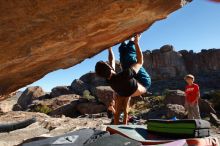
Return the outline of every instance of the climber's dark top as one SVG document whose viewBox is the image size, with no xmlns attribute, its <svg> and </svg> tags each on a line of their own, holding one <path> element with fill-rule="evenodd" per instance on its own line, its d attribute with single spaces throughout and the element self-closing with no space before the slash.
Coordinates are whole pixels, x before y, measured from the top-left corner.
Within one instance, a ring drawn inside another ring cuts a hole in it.
<svg viewBox="0 0 220 146">
<path fill-rule="evenodd" d="M 128 68 L 119 73 L 115 74 L 112 75 L 111 79 L 107 80 L 107 81 L 115 92 L 119 95 L 123 97 L 128 97 L 132 95 L 137 89 L 138 87 L 136 79 L 133 77 L 137 74 L 136 73 L 132 68 Z"/>
</svg>

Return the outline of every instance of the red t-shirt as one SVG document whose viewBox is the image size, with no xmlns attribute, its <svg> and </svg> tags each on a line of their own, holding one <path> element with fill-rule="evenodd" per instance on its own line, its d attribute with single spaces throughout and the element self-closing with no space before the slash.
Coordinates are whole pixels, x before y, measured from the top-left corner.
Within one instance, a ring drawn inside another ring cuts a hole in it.
<svg viewBox="0 0 220 146">
<path fill-rule="evenodd" d="M 199 90 L 199 86 L 197 84 L 193 83 L 192 85 L 187 85 L 185 90 L 186 98 L 186 99 L 189 103 L 193 103 L 197 98 Z"/>
</svg>

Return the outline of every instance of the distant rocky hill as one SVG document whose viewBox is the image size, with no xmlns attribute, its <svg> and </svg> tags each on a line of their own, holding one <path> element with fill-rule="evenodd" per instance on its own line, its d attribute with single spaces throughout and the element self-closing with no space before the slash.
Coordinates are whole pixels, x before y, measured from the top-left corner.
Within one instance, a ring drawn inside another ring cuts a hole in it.
<svg viewBox="0 0 220 146">
<path fill-rule="evenodd" d="M 153 80 L 171 79 L 177 77 L 182 77 L 186 74 L 189 73 L 197 75 L 202 75 L 215 72 L 219 72 L 220 70 L 220 49 L 213 49 L 205 50 L 205 49 L 198 53 L 194 53 L 193 51 L 182 50 L 178 52 L 176 51 L 172 45 L 165 45 L 158 49 L 152 51 L 148 51 L 150 50 L 144 52 L 144 67 L 147 69 L 151 76 Z"/>
<path fill-rule="evenodd" d="M 149 73 L 153 80 L 152 85 L 150 89 L 152 92 L 160 94 L 162 92 L 166 89 L 179 89 L 184 90 L 185 84 L 183 80 L 184 75 L 190 73 L 195 75 L 196 81 L 200 86 L 202 93 L 215 89 L 220 89 L 220 83 L 219 85 L 220 79 L 220 49 L 209 49 L 207 50 L 203 49 L 200 53 L 195 53 L 191 50 L 192 51 L 182 50 L 177 52 L 172 45 L 165 45 L 158 49 L 151 51 L 148 50 L 144 52 L 144 66 Z"/>
</svg>

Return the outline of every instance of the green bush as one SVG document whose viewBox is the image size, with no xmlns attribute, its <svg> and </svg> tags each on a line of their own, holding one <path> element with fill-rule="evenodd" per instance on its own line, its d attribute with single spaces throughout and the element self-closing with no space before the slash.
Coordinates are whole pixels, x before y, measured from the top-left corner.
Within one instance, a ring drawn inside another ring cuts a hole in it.
<svg viewBox="0 0 220 146">
<path fill-rule="evenodd" d="M 149 100 L 150 100 L 150 104 L 151 108 L 155 108 L 158 107 L 156 108 L 163 107 L 164 107 L 164 102 L 165 96 L 151 96 Z"/>
<path fill-rule="evenodd" d="M 95 97 L 91 95 L 89 90 L 84 90 L 83 93 L 83 98 L 90 100 L 96 99 L 95 98 Z"/>
<path fill-rule="evenodd" d="M 41 105 L 43 106 L 40 105 L 35 108 L 36 112 L 44 113 L 47 114 L 51 112 L 53 110 L 46 105 Z"/>
</svg>

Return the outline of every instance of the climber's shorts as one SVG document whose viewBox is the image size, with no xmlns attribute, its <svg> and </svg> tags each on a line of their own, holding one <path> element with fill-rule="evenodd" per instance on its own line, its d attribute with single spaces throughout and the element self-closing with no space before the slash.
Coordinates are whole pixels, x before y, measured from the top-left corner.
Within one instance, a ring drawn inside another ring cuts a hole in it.
<svg viewBox="0 0 220 146">
<path fill-rule="evenodd" d="M 136 55 L 136 51 L 135 47 L 134 42 L 130 41 L 129 42 L 128 44 L 124 43 L 121 44 L 119 48 L 120 57 L 120 61 L 123 69 L 129 68 L 131 66 L 137 62 Z M 141 67 L 139 71 L 135 77 L 134 78 L 148 90 L 151 85 L 151 79 L 149 75 L 146 70 L 142 67 Z"/>
</svg>

